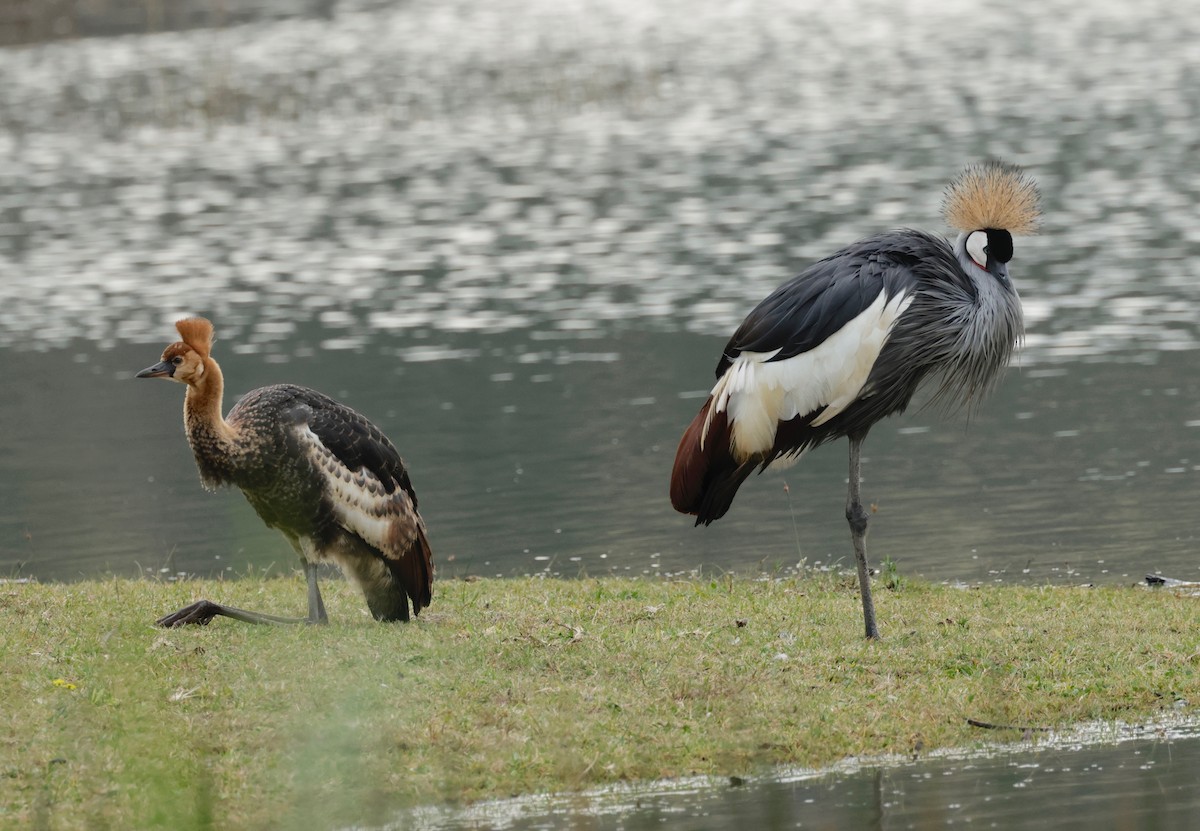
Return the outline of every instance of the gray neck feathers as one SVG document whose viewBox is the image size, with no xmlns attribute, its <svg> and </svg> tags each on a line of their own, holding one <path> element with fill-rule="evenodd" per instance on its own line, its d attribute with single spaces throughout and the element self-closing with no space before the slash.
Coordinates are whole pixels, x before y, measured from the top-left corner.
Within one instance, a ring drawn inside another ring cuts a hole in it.
<svg viewBox="0 0 1200 831">
<path fill-rule="evenodd" d="M 1019 296 L 1008 275 L 1006 266 L 1002 266 L 999 275 L 986 272 L 975 265 L 965 251 L 966 234 L 961 234 L 955 242 L 954 250 L 965 280 L 963 288 L 969 287 L 966 292 L 948 292 L 939 304 L 942 311 L 957 322 L 948 328 L 947 351 L 942 364 L 942 380 L 936 396 L 970 404 L 991 390 L 1009 363 L 1014 349 L 1023 336 L 1023 316 Z"/>
<path fill-rule="evenodd" d="M 953 256 L 925 257 L 923 272 L 906 290 L 913 292 L 913 303 L 901 317 L 874 372 L 881 377 L 906 377 L 909 383 L 902 407 L 926 376 L 937 376 L 931 403 L 949 408 L 970 407 L 996 384 L 1024 331 L 1020 301 L 1004 269 L 997 275 L 978 268 L 965 252 L 965 234 L 954 243 Z"/>
</svg>

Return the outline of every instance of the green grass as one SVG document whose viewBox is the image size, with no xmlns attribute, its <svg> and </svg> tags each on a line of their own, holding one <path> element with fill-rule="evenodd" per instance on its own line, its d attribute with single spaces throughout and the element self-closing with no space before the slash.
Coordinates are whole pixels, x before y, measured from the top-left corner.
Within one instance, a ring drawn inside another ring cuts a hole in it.
<svg viewBox="0 0 1200 831">
<path fill-rule="evenodd" d="M 745 775 L 776 764 L 822 765 L 851 755 L 898 753 L 1016 738 L 1015 734 L 971 728 L 965 718 L 1010 725 L 1063 726 L 1094 719 L 1145 719 L 1184 700 L 1200 703 L 1200 639 L 1194 598 L 1127 588 L 994 587 L 964 590 L 906 580 L 875 592 L 883 641 L 862 640 L 860 607 L 852 578 L 820 575 L 783 580 L 492 580 L 440 582 L 431 609 L 414 625 L 381 625 L 370 620 L 359 597 L 343 582 L 325 582 L 330 627 L 254 627 L 219 618 L 209 627 L 166 631 L 149 625 L 156 616 L 201 596 L 267 612 L 298 613 L 305 601 L 299 578 L 167 584 L 133 580 L 0 585 L 0 824 L 52 828 L 324 828 L 338 824 L 383 822 L 398 808 L 697 773 Z"/>
</svg>

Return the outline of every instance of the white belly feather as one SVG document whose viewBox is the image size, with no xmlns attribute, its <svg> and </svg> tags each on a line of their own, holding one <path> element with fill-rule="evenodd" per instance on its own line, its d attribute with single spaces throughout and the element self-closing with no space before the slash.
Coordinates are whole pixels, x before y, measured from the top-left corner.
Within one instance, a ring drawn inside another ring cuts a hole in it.
<svg viewBox="0 0 1200 831">
<path fill-rule="evenodd" d="M 819 426 L 843 411 L 857 399 L 896 321 L 912 301 L 912 296 L 901 293 L 889 299 L 882 290 L 871 305 L 823 342 L 808 351 L 781 361 L 770 361 L 780 350 L 768 352 L 742 352 L 712 388 L 713 402 L 702 435 L 706 437 L 714 414 L 727 410 L 731 429 L 731 453 L 740 463 L 773 447 L 778 423 L 821 410 L 809 423 Z"/>
</svg>

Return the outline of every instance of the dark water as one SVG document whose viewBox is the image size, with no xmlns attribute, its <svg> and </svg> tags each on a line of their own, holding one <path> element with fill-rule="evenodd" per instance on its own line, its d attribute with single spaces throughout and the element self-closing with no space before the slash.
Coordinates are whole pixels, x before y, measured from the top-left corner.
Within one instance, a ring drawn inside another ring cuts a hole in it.
<svg viewBox="0 0 1200 831">
<path fill-rule="evenodd" d="M 665 500 L 665 480 L 679 432 L 699 403 L 685 383 L 706 378 L 714 338 L 633 331 L 588 340 L 544 341 L 512 333 L 474 336 L 475 358 L 412 362 L 394 359 L 406 346 L 379 336 L 377 349 L 325 352 L 315 343 L 322 330 L 298 328 L 296 343 L 314 342 L 312 353 L 278 366 L 225 345 L 224 367 L 236 391 L 283 378 L 324 389 L 374 417 L 398 442 L 409 463 L 443 574 L 666 574 L 697 568 L 771 570 L 851 561 L 843 511 L 845 445 L 819 449 L 795 470 L 751 479 L 728 518 L 707 529 L 694 529 Z M 1200 391 L 1187 382 L 1193 354 L 1163 352 L 1150 363 L 1028 367 L 1015 372 L 971 424 L 922 411 L 881 424 L 869 440 L 864 492 L 878 505 L 872 532 L 873 555 L 892 557 L 904 573 L 964 581 L 1136 581 L 1148 570 L 1196 579 L 1195 484 L 1200 457 L 1195 448 Z M 75 351 L 6 351 L 4 368 L 21 379 L 0 402 L 0 420 L 21 430 L 0 454 L 5 560 L 0 572 L 63 578 L 164 569 L 189 572 L 244 571 L 248 564 L 293 568 L 293 554 L 236 493 L 209 494 L 200 488 L 181 425 L 182 388 L 132 379 L 132 371 L 156 361 L 159 345 L 122 344 L 100 352 L 81 342 Z"/>
<path fill-rule="evenodd" d="M 1046 215 L 1042 236 L 1019 240 L 1012 272 L 1025 301 L 1029 336 L 1004 384 L 970 421 L 918 410 L 877 426 L 867 445 L 865 496 L 876 504 L 870 554 L 894 559 L 902 573 L 953 581 L 1134 582 L 1150 570 L 1196 580 L 1200 306 L 1200 20 L 1185 3 L 934 4 L 917 0 L 836 4 L 512 0 L 343 4 L 291 20 L 267 16 L 228 28 L 64 41 L 0 51 L 0 576 L 51 579 L 294 568 L 293 555 L 236 494 L 202 493 L 181 431 L 181 388 L 131 379 L 156 359 L 178 316 L 210 315 L 231 394 L 279 380 L 311 385 L 350 403 L 386 428 L 408 460 L 442 575 L 645 574 L 841 565 L 851 560 L 844 518 L 845 446 L 823 447 L 785 475 L 770 472 L 748 483 L 727 519 L 697 530 L 666 503 L 666 480 L 678 436 L 701 402 L 724 339 L 762 295 L 816 258 L 866 233 L 903 224 L 937 230 L 940 190 L 963 163 L 995 155 L 1024 165 L 1043 185 Z M 710 792 L 595 827 L 641 827 L 682 811 L 692 827 L 729 827 L 742 812 L 780 810 L 781 824 L 827 825 L 807 803 L 857 822 L 889 801 L 898 824 L 949 822 L 1025 804 L 1024 772 L 1001 759 L 871 773 Z M 1150 774 L 1118 751 L 1092 750 L 1148 810 L 1140 827 L 1176 827 L 1176 778 L 1189 775 L 1195 738 L 1145 745 Z M 1091 805 L 1090 794 L 1119 790 L 1066 750 L 1051 770 L 1039 755 L 1037 804 Z M 966 790 L 950 797 L 930 783 L 953 781 Z M 1108 820 L 1110 802 L 1077 816 Z"/>
</svg>

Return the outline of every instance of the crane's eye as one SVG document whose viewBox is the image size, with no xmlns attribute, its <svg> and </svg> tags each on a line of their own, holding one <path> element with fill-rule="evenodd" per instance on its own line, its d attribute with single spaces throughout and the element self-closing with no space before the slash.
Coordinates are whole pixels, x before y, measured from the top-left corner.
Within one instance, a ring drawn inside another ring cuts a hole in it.
<svg viewBox="0 0 1200 831">
<path fill-rule="evenodd" d="M 988 234 L 984 231 L 974 231 L 968 236 L 965 247 L 968 254 L 974 263 L 981 268 L 986 270 L 988 257 Z"/>
<path fill-rule="evenodd" d="M 182 364 L 183 360 L 182 356 L 176 356 L 170 361 L 174 366 L 178 366 Z"/>
</svg>

